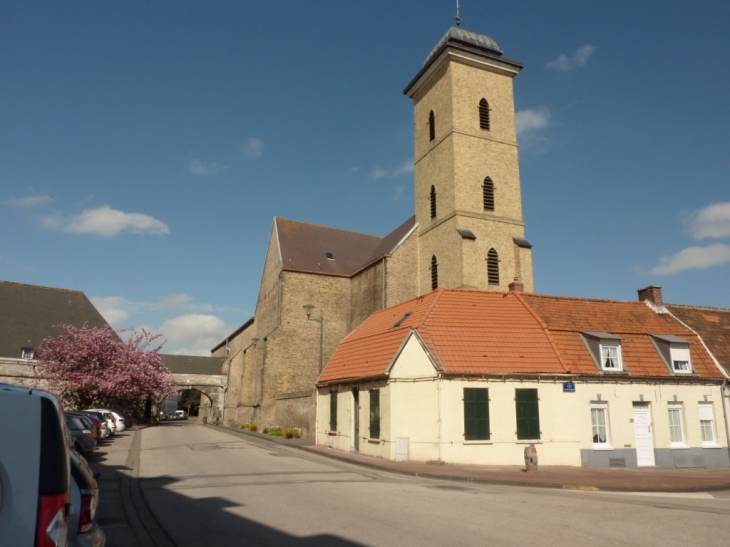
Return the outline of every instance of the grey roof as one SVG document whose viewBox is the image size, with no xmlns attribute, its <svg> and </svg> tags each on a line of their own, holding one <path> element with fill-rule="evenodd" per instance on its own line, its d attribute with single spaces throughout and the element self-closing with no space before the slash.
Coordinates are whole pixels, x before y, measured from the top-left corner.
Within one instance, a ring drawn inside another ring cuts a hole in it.
<svg viewBox="0 0 730 547">
<path fill-rule="evenodd" d="M 447 43 L 456 44 L 476 49 L 483 52 L 498 56 L 503 55 L 502 51 L 494 40 L 488 36 L 468 31 L 460 27 L 451 27 L 429 54 L 423 64 L 424 68 L 430 62 Z"/>
<path fill-rule="evenodd" d="M 217 375 L 222 374 L 222 368 L 225 358 L 221 357 L 197 356 L 178 355 L 166 354 L 159 354 L 167 368 L 173 373 L 186 374 L 194 374 Z"/>
<path fill-rule="evenodd" d="M 517 237 L 513 237 L 513 242 L 520 247 L 527 248 L 532 248 L 532 246 L 526 239 Z"/>
<path fill-rule="evenodd" d="M 651 334 L 651 336 L 660 340 L 670 343 L 680 343 L 689 344 L 690 342 L 689 340 L 673 335 L 665 335 Z"/>
<path fill-rule="evenodd" d="M 282 262 L 282 266 L 285 270 L 345 276 L 350 276 L 364 267 L 385 255 L 390 254 L 398 243 L 415 224 L 415 217 L 413 217 L 383 238 L 375 236 L 277 218 L 275 222 Z M 330 252 L 331 258 L 327 257 Z"/>
<path fill-rule="evenodd" d="M 581 331 L 581 333 L 595 338 L 604 339 L 608 339 L 621 340 L 621 337 L 610 333 L 605 332 L 585 331 Z"/>
<path fill-rule="evenodd" d="M 21 348 L 36 348 L 44 338 L 58 335 L 60 331 L 53 326 L 63 324 L 69 324 L 80 327 L 86 323 L 92 327 L 109 326 L 83 292 L 79 291 L 45 287 L 4 281 L 0 281 L 0 357 L 17 359 L 21 358 Z"/>
<path fill-rule="evenodd" d="M 463 239 L 476 240 L 476 236 L 471 230 L 462 228 L 457 228 L 457 232 L 460 234 Z"/>
</svg>

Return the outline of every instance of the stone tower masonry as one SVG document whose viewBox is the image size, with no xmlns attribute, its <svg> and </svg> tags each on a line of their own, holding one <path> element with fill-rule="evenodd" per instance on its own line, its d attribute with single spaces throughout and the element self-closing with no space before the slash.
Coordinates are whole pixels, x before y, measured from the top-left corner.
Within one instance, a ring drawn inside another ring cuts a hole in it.
<svg viewBox="0 0 730 547">
<path fill-rule="evenodd" d="M 403 92 L 414 100 L 415 124 L 415 211 L 418 228 L 418 270 L 420 295 L 435 287 L 506 291 L 510 283 L 519 279 L 526 292 L 534 292 L 531 246 L 525 239 L 522 211 L 512 78 L 523 68 L 521 64 L 504 58 L 495 41 L 488 37 L 452 27 L 429 55 L 420 72 Z"/>
</svg>

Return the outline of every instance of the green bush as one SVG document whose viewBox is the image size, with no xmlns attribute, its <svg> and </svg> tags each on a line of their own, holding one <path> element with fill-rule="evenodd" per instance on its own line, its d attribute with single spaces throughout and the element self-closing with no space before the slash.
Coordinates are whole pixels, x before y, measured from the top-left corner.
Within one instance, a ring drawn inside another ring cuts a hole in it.
<svg viewBox="0 0 730 547">
<path fill-rule="evenodd" d="M 257 431 L 258 428 L 256 423 L 249 423 L 244 426 L 245 429 L 249 431 Z"/>
<path fill-rule="evenodd" d="M 280 437 L 284 435 L 284 433 L 281 427 L 273 427 L 271 428 L 264 428 L 264 433 L 272 436 L 276 436 Z"/>
<path fill-rule="evenodd" d="M 288 428 L 283 431 L 283 436 L 288 439 L 300 438 L 301 436 L 301 432 L 299 428 Z"/>
</svg>

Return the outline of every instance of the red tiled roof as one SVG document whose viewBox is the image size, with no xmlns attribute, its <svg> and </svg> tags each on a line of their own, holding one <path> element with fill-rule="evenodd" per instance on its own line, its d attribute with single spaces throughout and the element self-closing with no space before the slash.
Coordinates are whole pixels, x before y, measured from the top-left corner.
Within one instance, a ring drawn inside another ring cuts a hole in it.
<svg viewBox="0 0 730 547">
<path fill-rule="evenodd" d="M 624 363 L 631 376 L 671 376 L 668 370 L 648 335 L 674 335 L 689 341 L 693 366 L 700 377 L 721 378 L 722 374 L 712 360 L 697 336 L 668 314 L 656 312 L 643 302 L 628 302 L 526 294 L 521 294 L 521 298 L 530 306 L 546 325 L 561 355 L 572 372 L 583 374 L 596 374 L 596 367 L 580 336 L 581 332 L 606 332 L 620 336 Z"/>
<path fill-rule="evenodd" d="M 470 374 L 497 373 L 566 373 L 546 332 L 533 315 L 514 294 L 463 290 L 438 290 L 428 294 L 375 313 L 341 343 L 320 377 L 320 382 L 384 374 L 411 330 L 417 331 L 436 363 L 443 371 Z M 393 326 L 408 313 L 412 314 L 398 326 Z"/>
<path fill-rule="evenodd" d="M 384 375 L 411 331 L 417 332 L 437 366 L 444 372 L 470 374 L 600 374 L 581 336 L 581 332 L 608 332 L 621 338 L 623 359 L 630 376 L 671 377 L 649 335 L 672 335 L 689 340 L 693 366 L 699 376 L 709 378 L 723 377 L 697 336 L 668 314 L 658 314 L 643 302 L 627 302 L 453 289 L 441 289 L 375 313 L 343 340 L 319 378 L 323 382 Z M 395 326 L 409 312 L 408 318 Z"/>
<path fill-rule="evenodd" d="M 669 311 L 699 334 L 710 350 L 722 366 L 730 373 L 730 310 L 728 309 L 665 304 Z"/>
</svg>

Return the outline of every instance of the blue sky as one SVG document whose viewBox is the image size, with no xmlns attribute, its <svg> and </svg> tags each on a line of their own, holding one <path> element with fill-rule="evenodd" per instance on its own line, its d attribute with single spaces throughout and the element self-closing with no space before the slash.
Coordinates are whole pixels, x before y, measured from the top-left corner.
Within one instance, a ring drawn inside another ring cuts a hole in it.
<svg viewBox="0 0 730 547">
<path fill-rule="evenodd" d="M 432 48 L 454 22 L 455 0 L 143 2 L 3 1 L 0 11 L 0 279 L 84 291 L 114 326 L 151 329 L 168 339 L 164 351 L 203 354 L 253 315 L 269 234 L 275 216 L 383 236 L 413 214 L 413 104 L 402 93 Z M 643 3 L 636 2 L 528 1 L 505 3 L 461 0 L 462 27 L 494 38 L 507 57 L 526 65 L 515 81 L 524 218 L 533 253 L 536 293 L 635 301 L 637 289 L 651 284 L 662 285 L 665 302 L 730 307 L 730 105 L 730 4 L 715 1 Z"/>
</svg>

